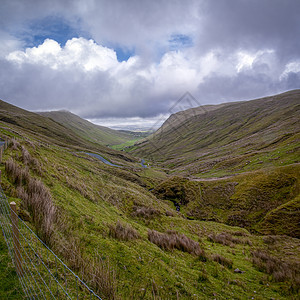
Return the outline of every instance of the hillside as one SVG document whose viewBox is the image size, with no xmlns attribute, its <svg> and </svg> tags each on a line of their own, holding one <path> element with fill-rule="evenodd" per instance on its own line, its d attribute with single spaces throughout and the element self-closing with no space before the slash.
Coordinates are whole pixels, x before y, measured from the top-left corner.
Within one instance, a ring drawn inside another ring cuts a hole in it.
<svg viewBox="0 0 300 300">
<path fill-rule="evenodd" d="M 66 111 L 53 111 L 49 112 L 39 112 L 38 114 L 51 119 L 58 123 L 59 123 L 75 132 L 79 136 L 92 142 L 95 142 L 104 145 L 114 145 L 121 144 L 127 142 L 131 140 L 140 138 L 140 134 L 132 132 L 122 132 L 115 130 L 102 126 L 96 125 L 76 115 Z"/>
<path fill-rule="evenodd" d="M 22 136 L 26 139 L 29 139 L 41 143 L 61 146 L 77 150 L 85 150 L 89 149 L 95 151 L 99 151 L 106 156 L 116 162 L 120 161 L 132 162 L 137 160 L 129 154 L 117 151 L 104 146 L 100 143 L 96 141 L 92 141 L 83 135 L 78 134 L 78 131 L 71 129 L 47 117 L 36 113 L 30 112 L 0 100 L 0 125 L 5 132 L 10 135 Z"/>
<path fill-rule="evenodd" d="M 213 108 L 201 107 L 178 113 L 170 117 L 160 129 L 146 140 L 132 147 L 132 153 L 152 160 L 152 164 L 161 166 L 170 174 L 179 176 L 172 177 L 164 182 L 153 191 L 161 199 L 171 201 L 183 211 L 190 218 L 201 220 L 211 220 L 233 225 L 244 227 L 254 232 L 273 234 L 285 234 L 300 238 L 299 224 L 300 220 L 299 210 L 300 172 L 299 158 L 300 134 L 299 114 L 300 102 L 300 89 L 279 95 L 256 100 L 218 105 Z M 287 217 L 290 222 L 283 222 Z"/>
<path fill-rule="evenodd" d="M 1 185 L 9 200 L 17 203 L 19 214 L 60 257 L 104 299 L 224 299 L 229 298 L 246 299 L 258 296 L 264 299 L 296 299 L 299 292 L 299 239 L 288 236 L 275 235 L 272 230 L 261 235 L 259 227 L 253 235 L 258 218 L 250 218 L 250 231 L 235 224 L 225 225 L 226 217 L 246 208 L 239 207 L 241 198 L 250 199 L 249 208 L 257 201 L 253 192 L 259 184 L 262 191 L 272 190 L 273 178 L 280 176 L 275 172 L 268 183 L 262 181 L 263 174 L 249 186 L 247 177 L 240 177 L 241 188 L 235 195 L 234 208 L 220 206 L 224 201 L 220 181 L 204 183 L 180 177 L 172 177 L 159 167 L 141 168 L 139 160 L 129 154 L 113 150 L 78 136 L 76 132 L 49 119 L 3 103 L 0 124 L 0 137 L 10 141 L 9 148 L 4 152 L 0 166 L 2 177 Z M 272 193 L 277 211 L 271 211 L 278 220 L 289 210 L 290 200 L 297 191 L 297 169 L 285 166 L 283 172 L 289 174 L 283 186 L 279 185 Z M 82 152 L 98 153 L 121 167 L 109 166 Z M 46 214 L 35 207 L 40 203 L 29 200 L 40 199 L 44 204 L 55 208 L 54 213 Z M 288 195 L 287 202 L 281 207 L 276 205 L 281 201 L 276 198 L 277 189 L 283 195 Z M 37 181 L 47 196 L 46 204 L 33 185 Z M 236 184 L 229 179 L 225 201 L 231 197 L 232 189 Z M 273 215 L 267 215 L 264 222 L 272 226 Z M 177 199 L 182 200 L 180 212 L 173 204 Z M 201 203 L 205 204 L 204 218 L 201 214 Z M 219 211 L 217 215 L 213 212 L 216 207 Z M 265 209 L 263 203 L 260 208 Z"/>
<path fill-rule="evenodd" d="M 279 95 L 256 100 L 218 105 L 211 109 L 203 107 L 188 110 L 187 113 L 181 112 L 171 116 L 159 130 L 141 143 L 137 143 L 132 149 L 133 154 L 152 159 L 154 163 L 158 162 L 160 166 L 175 170 L 183 175 L 194 175 L 202 178 L 215 176 L 219 177 L 232 174 L 259 169 L 270 166 L 280 166 L 299 162 L 299 136 L 300 128 L 299 124 L 300 90 L 296 90 Z"/>
</svg>

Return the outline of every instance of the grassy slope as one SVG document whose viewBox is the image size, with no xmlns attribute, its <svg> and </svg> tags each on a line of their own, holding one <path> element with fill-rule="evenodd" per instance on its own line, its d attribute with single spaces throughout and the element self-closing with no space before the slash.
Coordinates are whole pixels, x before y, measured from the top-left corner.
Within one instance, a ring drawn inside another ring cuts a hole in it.
<svg viewBox="0 0 300 300">
<path fill-rule="evenodd" d="M 167 199 L 179 203 L 183 197 L 188 202 L 182 208 L 190 217 L 207 220 L 213 220 L 241 226 L 264 233 L 285 234 L 296 237 L 300 237 L 299 226 L 300 219 L 299 210 L 299 145 L 300 131 L 299 123 L 300 91 L 296 90 L 279 95 L 256 100 L 216 106 L 214 110 L 204 110 L 199 108 L 193 113 L 193 109 L 188 110 L 186 116 L 182 111 L 178 116 L 174 115 L 158 132 L 142 143 L 134 147 L 132 152 L 139 155 L 153 160 L 168 169 L 169 173 L 186 177 L 187 175 L 193 180 L 198 180 L 202 183 L 191 182 L 178 178 L 168 180 L 156 189 L 157 195 L 162 199 Z M 289 217 L 289 222 L 285 222 L 281 219 Z"/>
<path fill-rule="evenodd" d="M 190 217 L 201 220 L 212 220 L 232 225 L 244 227 L 251 231 L 269 234 L 284 234 L 300 238 L 299 223 L 300 219 L 299 210 L 299 195 L 300 187 L 299 164 L 293 164 L 288 166 L 270 168 L 242 174 L 220 180 L 204 181 L 199 180 L 195 181 L 191 181 L 185 178 L 175 176 L 166 180 L 156 187 L 154 192 L 159 198 L 179 203 L 182 211 Z"/>
<path fill-rule="evenodd" d="M 137 138 L 133 133 L 127 132 L 129 133 L 122 132 L 115 130 L 102 126 L 96 125 L 88 121 L 83 119 L 78 116 L 66 111 L 53 111 L 49 112 L 40 112 L 39 114 L 43 116 L 47 117 L 57 122 L 70 129 L 76 133 L 81 137 L 90 141 L 99 143 L 103 145 L 115 145 L 124 143 Z"/>
<path fill-rule="evenodd" d="M 10 257 L 8 254 L 6 243 L 0 228 L 0 299 L 22 299 L 23 295 L 14 266 L 13 265 Z"/>
<path fill-rule="evenodd" d="M 119 164 L 123 164 L 126 168 L 120 169 L 107 166 L 94 159 L 83 154 L 78 154 L 73 144 L 64 143 L 62 148 L 58 143 L 53 144 L 48 136 L 43 137 L 47 144 L 36 141 L 37 133 L 32 132 L 29 128 L 1 122 L 0 127 L 1 136 L 23 138 L 20 142 L 39 163 L 39 171 L 34 166 L 28 165 L 31 176 L 40 178 L 51 192 L 53 200 L 58 210 L 58 219 L 54 225 L 53 248 L 69 265 L 73 265 L 74 255 L 80 255 L 87 260 L 98 255 L 105 261 L 109 260 L 112 267 L 117 273 L 117 295 L 123 299 L 157 298 L 168 299 L 209 299 L 214 298 L 223 299 L 233 297 L 239 299 L 251 298 L 257 295 L 262 298 L 295 299 L 297 291 L 291 287 L 296 284 L 287 279 L 277 283 L 273 278 L 252 264 L 251 252 L 255 249 L 265 248 L 270 254 L 283 260 L 287 263 L 296 264 L 298 257 L 299 240 L 287 237 L 283 240 L 276 237 L 272 246 L 259 236 L 252 235 L 243 229 L 209 221 L 187 220 L 182 214 L 175 211 L 172 202 L 158 199 L 149 189 L 158 187 L 168 176 L 157 168 L 145 169 L 138 168 L 135 161 L 130 161 L 130 156 L 117 156 L 118 152 L 102 149 Z M 169 251 L 161 249 L 147 239 L 148 228 L 163 232 L 171 229 L 200 242 L 201 247 L 206 253 L 206 259 L 178 250 Z M 109 226 L 115 224 L 117 220 L 130 225 L 138 231 L 140 238 L 128 241 L 123 241 L 112 237 L 109 233 Z M 238 236 L 239 243 L 225 245 L 213 242 L 207 237 L 213 233 L 217 234 L 222 232 L 229 232 L 233 234 L 243 232 L 243 236 Z M 1 169 L 3 174 L 2 185 L 7 195 L 17 201 L 22 215 L 28 215 L 20 200 L 15 198 L 17 195 L 16 186 L 7 178 L 2 164 Z M 15 149 L 10 148 L 5 152 L 4 161 L 12 158 L 25 169 L 20 145 Z M 233 261 L 232 268 L 226 267 L 212 260 L 215 253 Z M 157 213 L 149 216 L 136 214 L 137 208 L 153 208 Z M 92 152 L 97 146 L 88 143 L 84 146 Z M 236 267 L 246 272 L 241 274 L 233 272 Z"/>
<path fill-rule="evenodd" d="M 185 175 L 192 174 L 201 177 L 221 176 L 259 169 L 264 167 L 288 165 L 299 161 L 299 111 L 300 89 L 275 96 L 261 99 L 230 104 L 193 116 L 185 118 L 179 122 L 175 122 L 174 126 L 168 125 L 163 131 L 159 131 L 146 141 L 133 147 L 132 152 L 137 155 L 151 159 L 163 166 Z M 181 119 L 180 114 L 177 119 Z"/>
<path fill-rule="evenodd" d="M 0 100 L 0 125 L 3 129 L 4 136 L 12 137 L 17 136 L 26 139 L 30 137 L 31 140 L 38 142 L 41 144 L 53 144 L 71 149 L 74 151 L 84 151 L 88 150 L 94 152 L 98 152 L 110 161 L 122 164 L 123 161 L 131 162 L 135 162 L 139 161 L 129 154 L 111 149 L 102 145 L 101 143 L 91 141 L 78 134 L 78 132 L 74 131 L 55 121 L 50 118 L 42 116 L 38 114 L 27 111 Z"/>
</svg>

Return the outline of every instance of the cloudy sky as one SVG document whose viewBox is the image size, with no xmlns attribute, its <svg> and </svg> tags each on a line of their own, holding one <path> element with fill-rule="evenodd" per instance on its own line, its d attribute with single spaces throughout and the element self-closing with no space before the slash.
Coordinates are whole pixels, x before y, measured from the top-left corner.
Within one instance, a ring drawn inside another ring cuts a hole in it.
<svg viewBox="0 0 300 300">
<path fill-rule="evenodd" d="M 32 111 L 40 111 L 65 109 L 98 123 L 110 126 L 134 124 L 147 127 L 166 117 L 180 97 L 188 92 L 196 99 L 198 104 L 210 104 L 255 98 L 273 94 L 300 87 L 300 0 L 294 0 L 130 0 L 47 0 L 0 0 L 0 99 Z"/>
</svg>

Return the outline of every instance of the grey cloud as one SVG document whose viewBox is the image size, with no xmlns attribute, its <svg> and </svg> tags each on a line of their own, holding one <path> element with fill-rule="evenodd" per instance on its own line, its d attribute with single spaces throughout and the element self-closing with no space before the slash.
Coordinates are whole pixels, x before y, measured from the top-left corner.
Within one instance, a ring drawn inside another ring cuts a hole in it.
<svg viewBox="0 0 300 300">
<path fill-rule="evenodd" d="M 299 57 L 300 35 L 300 21 L 299 17 L 300 9 L 300 2 L 297 0 L 253 0 L 249 1 L 229 0 L 221 0 L 219 1 L 206 1 L 204 5 L 200 5 L 199 10 L 204 19 L 198 28 L 202 28 L 197 36 L 198 50 L 207 50 L 222 47 L 222 49 L 228 52 L 238 48 L 251 50 L 264 49 L 268 48 L 275 49 L 280 58 L 286 61 Z"/>
<path fill-rule="evenodd" d="M 139 65 L 132 68 L 128 76 L 134 75 L 130 86 L 126 91 L 121 87 L 116 79 L 105 72 L 98 71 L 87 75 L 81 70 L 75 68 L 54 70 L 46 66 L 31 64 L 16 65 L 4 59 L 0 60 L 0 98 L 27 109 L 38 110 L 65 108 L 88 118 L 113 117 L 152 117 L 161 113 L 167 113 L 172 103 L 178 99 L 186 90 L 177 90 L 175 84 L 173 89 L 160 91 L 156 89 L 153 82 L 138 75 L 138 71 L 158 64 L 160 56 L 175 45 L 168 45 L 171 37 L 178 34 L 186 35 L 191 41 L 187 52 L 195 62 L 196 70 L 199 58 L 212 51 L 219 51 L 222 59 L 232 65 L 231 57 L 239 50 L 254 54 L 261 50 L 273 50 L 271 54 L 265 53 L 257 56 L 250 67 L 238 72 L 222 75 L 217 70 L 205 77 L 195 89 L 189 91 L 202 103 L 221 102 L 254 98 L 300 87 L 300 74 L 295 71 L 282 76 L 287 63 L 300 60 L 300 0 L 226 0 L 212 1 L 208 0 L 198 1 L 142 1 L 138 0 L 126 1 L 67 1 L 55 0 L 51 1 L 31 0 L 24 1 L 1 0 L 0 27 L 10 35 L 25 29 L 31 20 L 52 15 L 61 16 L 71 23 L 78 24 L 99 44 L 111 47 L 126 47 L 135 50 L 140 57 Z M 16 47 L 21 45 L 15 42 Z"/>
</svg>

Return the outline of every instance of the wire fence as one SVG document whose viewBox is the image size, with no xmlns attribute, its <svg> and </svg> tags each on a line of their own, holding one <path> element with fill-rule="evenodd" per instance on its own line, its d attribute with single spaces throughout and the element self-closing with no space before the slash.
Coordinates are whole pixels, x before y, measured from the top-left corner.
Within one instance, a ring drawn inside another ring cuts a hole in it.
<svg viewBox="0 0 300 300">
<path fill-rule="evenodd" d="M 58 257 L 33 231 L 18 215 L 16 211 L 16 205 L 13 201 L 10 205 L 0 185 L 0 223 L 5 241 L 7 245 L 9 254 L 16 268 L 17 274 L 26 299 L 102 299 L 91 289 L 71 270 L 61 261 Z M 2 146 L 0 148 L 2 153 Z"/>
</svg>

